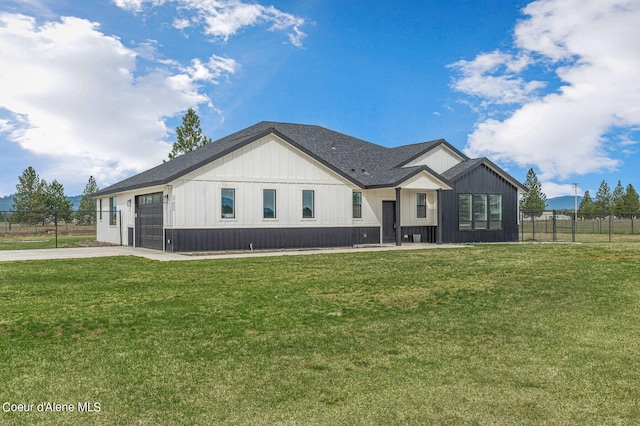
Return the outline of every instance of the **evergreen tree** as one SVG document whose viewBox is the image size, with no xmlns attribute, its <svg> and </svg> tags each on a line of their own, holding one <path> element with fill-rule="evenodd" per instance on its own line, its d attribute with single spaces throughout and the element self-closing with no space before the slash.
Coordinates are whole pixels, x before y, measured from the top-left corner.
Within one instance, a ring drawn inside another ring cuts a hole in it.
<svg viewBox="0 0 640 426">
<path fill-rule="evenodd" d="M 65 194 L 63 185 L 54 180 L 49 185 L 45 185 L 44 193 L 45 197 L 45 208 L 51 212 L 57 211 L 57 216 L 58 220 L 63 220 L 67 221 L 71 219 L 72 215 L 72 204 Z M 53 212 L 48 216 L 53 218 Z"/>
<path fill-rule="evenodd" d="M 612 196 L 611 195 L 610 189 L 607 183 L 603 180 L 596 194 L 595 205 L 595 211 L 603 213 L 610 212 L 612 206 L 611 201 Z"/>
<path fill-rule="evenodd" d="M 628 213 L 636 213 L 640 211 L 640 199 L 638 194 L 632 184 L 628 184 L 624 197 L 624 204 Z"/>
<path fill-rule="evenodd" d="M 580 203 L 579 208 L 580 217 L 584 218 L 586 217 L 590 217 L 586 214 L 590 213 L 593 213 L 595 208 L 593 201 L 588 190 L 586 190 L 582 199 Z"/>
<path fill-rule="evenodd" d="M 93 176 L 90 177 L 81 196 L 77 218 L 80 224 L 85 225 L 95 223 L 96 217 L 96 212 L 97 208 L 95 199 L 91 198 L 91 194 L 98 192 L 99 189 Z"/>
<path fill-rule="evenodd" d="M 19 178 L 19 182 L 16 186 L 16 193 L 13 200 L 13 208 L 16 212 L 14 219 L 19 222 L 24 222 L 31 224 L 39 221 L 44 217 L 43 213 L 45 209 L 45 192 L 46 182 L 41 180 L 33 167 L 29 166 L 22 174 Z"/>
<path fill-rule="evenodd" d="M 177 140 L 173 145 L 172 150 L 168 155 L 170 161 L 185 153 L 190 152 L 207 144 L 211 143 L 211 139 L 203 136 L 200 124 L 200 120 L 196 112 L 190 107 L 182 120 L 182 125 L 176 128 Z"/>
<path fill-rule="evenodd" d="M 533 169 L 529 169 L 524 185 L 528 189 L 528 193 L 523 196 L 520 201 L 520 209 L 524 211 L 529 210 L 540 210 L 540 212 L 535 213 L 535 216 L 540 216 L 546 207 L 546 195 L 542 192 L 540 183 Z"/>
<path fill-rule="evenodd" d="M 611 199 L 612 211 L 617 215 L 626 212 L 625 199 L 625 191 L 622 185 L 620 180 L 618 180 L 617 184 L 612 194 Z"/>
</svg>

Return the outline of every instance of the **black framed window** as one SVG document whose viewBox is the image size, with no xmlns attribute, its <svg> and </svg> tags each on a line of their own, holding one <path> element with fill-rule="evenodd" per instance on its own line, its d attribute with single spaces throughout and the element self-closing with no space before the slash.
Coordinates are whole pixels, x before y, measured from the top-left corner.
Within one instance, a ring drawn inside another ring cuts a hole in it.
<svg viewBox="0 0 640 426">
<path fill-rule="evenodd" d="M 224 219 L 235 218 L 235 189 L 223 188 L 221 191 L 221 217 Z"/>
<path fill-rule="evenodd" d="M 353 218 L 362 218 L 362 192 L 354 191 L 353 194 Z"/>
<path fill-rule="evenodd" d="M 417 193 L 416 195 L 417 217 L 418 218 L 426 218 L 427 216 L 427 201 L 426 193 Z"/>
<path fill-rule="evenodd" d="M 502 194 L 459 194 L 458 198 L 459 222 L 459 230 L 498 230 L 502 229 Z"/>
<path fill-rule="evenodd" d="M 481 230 L 487 229 L 487 194 L 473 194 L 473 209 L 474 229 Z"/>
<path fill-rule="evenodd" d="M 489 206 L 490 214 L 489 212 L 490 228 L 493 229 L 502 229 L 502 195 L 496 194 L 490 194 L 489 197 Z"/>
<path fill-rule="evenodd" d="M 115 226 L 117 223 L 117 197 L 110 197 L 109 200 L 110 222 L 109 220 L 110 225 Z"/>
<path fill-rule="evenodd" d="M 315 218 L 314 201 L 314 192 L 316 191 L 310 190 L 302 190 L 302 218 Z"/>
<path fill-rule="evenodd" d="M 473 229 L 473 217 L 472 194 L 459 194 L 459 201 L 458 205 L 459 209 L 459 230 L 469 230 Z"/>
<path fill-rule="evenodd" d="M 271 219 L 276 218 L 276 189 L 263 189 L 263 218 L 267 219 Z"/>
</svg>

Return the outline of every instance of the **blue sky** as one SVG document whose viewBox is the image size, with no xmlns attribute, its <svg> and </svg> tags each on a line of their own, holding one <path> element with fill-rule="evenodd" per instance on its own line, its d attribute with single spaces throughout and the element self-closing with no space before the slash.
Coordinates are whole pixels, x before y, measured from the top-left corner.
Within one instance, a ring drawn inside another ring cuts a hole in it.
<svg viewBox="0 0 640 426">
<path fill-rule="evenodd" d="M 237 0 L 5 0 L 0 5 L 0 195 L 12 194 L 23 170 L 32 165 L 43 179 L 62 182 L 68 195 L 80 194 L 91 174 L 101 188 L 161 163 L 167 156 L 182 116 L 190 106 L 199 112 L 204 133 L 214 140 L 263 120 L 316 124 L 388 147 L 443 138 L 472 157 L 486 156 L 523 182 L 529 167 L 535 170 L 548 197 L 573 194 L 573 182 L 594 195 L 603 179 L 613 188 L 619 180 L 640 190 L 639 166 L 640 124 L 640 0 L 436 1 L 344 1 L 322 0 L 256 2 Z"/>
</svg>

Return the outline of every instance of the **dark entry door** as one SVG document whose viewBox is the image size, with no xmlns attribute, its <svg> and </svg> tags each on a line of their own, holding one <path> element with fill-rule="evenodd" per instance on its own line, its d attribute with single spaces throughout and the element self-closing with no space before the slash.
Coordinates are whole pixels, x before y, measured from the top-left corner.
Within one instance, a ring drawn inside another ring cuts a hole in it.
<svg viewBox="0 0 640 426">
<path fill-rule="evenodd" d="M 383 201 L 382 228 L 382 233 L 383 243 L 394 243 L 396 240 L 396 201 Z"/>
<path fill-rule="evenodd" d="M 140 247 L 163 250 L 163 209 L 162 192 L 157 193 L 142 195 L 136 197 L 136 246 Z"/>
</svg>

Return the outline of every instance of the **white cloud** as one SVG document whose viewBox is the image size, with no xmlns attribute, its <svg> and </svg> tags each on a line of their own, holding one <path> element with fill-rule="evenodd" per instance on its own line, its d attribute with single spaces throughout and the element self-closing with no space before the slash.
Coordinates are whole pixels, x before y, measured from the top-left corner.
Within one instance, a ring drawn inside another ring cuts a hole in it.
<svg viewBox="0 0 640 426">
<path fill-rule="evenodd" d="M 480 54 L 472 61 L 461 60 L 449 66 L 461 74 L 461 78 L 457 79 L 452 85 L 454 89 L 473 96 L 484 98 L 484 103 L 504 104 L 521 103 L 529 100 L 536 91 L 544 87 L 544 83 L 537 81 L 527 82 L 517 74 L 523 70 L 532 62 L 527 56 L 516 57 L 497 51 Z"/>
<path fill-rule="evenodd" d="M 621 147 L 614 135 L 640 124 L 640 73 L 640 24 L 640 0 L 539 0 L 529 4 L 523 11 L 527 18 L 519 21 L 514 30 L 514 51 L 509 53 L 498 51 L 480 54 L 473 61 L 461 61 L 451 66 L 460 72 L 460 77 L 452 86 L 462 92 L 481 99 L 481 108 L 503 108 L 513 104 L 505 119 L 488 118 L 477 124 L 468 141 L 466 152 L 473 156 L 486 155 L 501 161 L 536 167 L 541 173 L 541 180 L 565 179 L 573 175 L 585 174 L 618 167 L 620 163 L 614 151 Z M 542 86 L 541 82 L 525 80 L 526 70 L 533 67 L 543 68 L 554 73 L 561 86 L 554 92 L 538 93 Z"/>
<path fill-rule="evenodd" d="M 4 117 L 0 129 L 24 149 L 51 159 L 50 168 L 64 170 L 67 176 L 71 168 L 79 181 L 85 182 L 90 174 L 103 183 L 112 183 L 133 172 L 139 172 L 159 163 L 171 148 L 165 138 L 169 132 L 164 120 L 179 114 L 188 108 L 201 103 L 211 103 L 209 97 L 202 93 L 200 83 L 211 83 L 238 68 L 234 60 L 213 55 L 206 63 L 195 58 L 187 67 L 172 62 L 158 63 L 144 74 L 136 69 L 139 56 L 135 51 L 124 46 L 118 38 L 100 33 L 98 24 L 82 19 L 67 17 L 55 22 L 36 23 L 35 19 L 23 15 L 0 14 L 0 107 L 9 111 Z"/>
<path fill-rule="evenodd" d="M 174 28 L 181 30 L 196 26 L 202 26 L 204 34 L 226 41 L 244 28 L 262 24 L 270 25 L 270 31 L 286 31 L 290 42 L 297 47 L 301 47 L 305 34 L 301 29 L 305 22 L 304 19 L 282 11 L 272 6 L 265 6 L 253 3 L 244 3 L 239 0 L 111 0 L 119 7 L 134 12 L 141 12 L 146 4 L 152 7 L 170 3 L 174 4 L 182 16 L 175 18 L 172 24 Z"/>
</svg>

